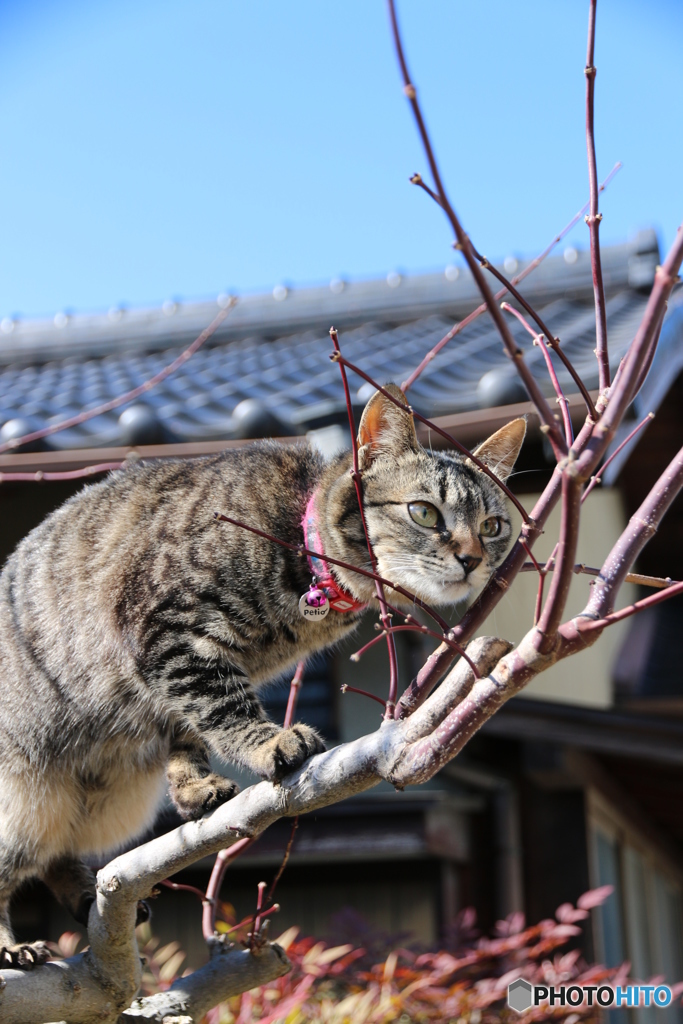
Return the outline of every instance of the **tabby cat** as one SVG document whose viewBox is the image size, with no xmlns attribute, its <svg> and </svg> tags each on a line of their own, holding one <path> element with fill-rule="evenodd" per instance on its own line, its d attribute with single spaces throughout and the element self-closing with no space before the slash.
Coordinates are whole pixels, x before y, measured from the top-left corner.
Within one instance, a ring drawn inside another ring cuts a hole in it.
<svg viewBox="0 0 683 1024">
<path fill-rule="evenodd" d="M 40 876 L 79 922 L 86 923 L 95 890 L 93 874 L 80 858 L 105 855 L 143 832 L 152 823 L 168 782 L 174 804 L 185 818 L 198 818 L 235 794 L 235 783 L 210 771 L 209 750 L 277 781 L 324 747 L 320 736 L 306 724 L 283 729 L 267 719 L 256 696 L 259 686 L 355 629 L 365 604 L 376 607 L 373 582 L 349 571 L 333 569 L 329 579 L 330 613 L 311 622 L 300 612 L 300 600 L 313 584 L 306 558 L 213 517 L 216 509 L 292 543 L 301 545 L 303 517 L 326 554 L 361 567 L 369 564 L 347 453 L 326 462 L 310 447 L 264 442 L 201 459 L 139 462 L 81 491 L 25 537 L 0 575 L 0 688 L 3 715 L 0 736 L 0 965 L 30 968 L 48 958 L 44 944 L 15 944 L 7 912 L 11 893 L 24 878 Z M 504 557 L 512 532 L 508 503 L 496 483 L 460 455 L 425 451 L 418 443 L 411 417 L 377 393 L 364 410 L 359 435 L 365 514 L 380 573 L 434 603 L 462 602 L 481 588 Z M 492 436 L 476 452 L 503 481 L 510 474 L 524 437 L 525 421 L 517 419 Z"/>
</svg>

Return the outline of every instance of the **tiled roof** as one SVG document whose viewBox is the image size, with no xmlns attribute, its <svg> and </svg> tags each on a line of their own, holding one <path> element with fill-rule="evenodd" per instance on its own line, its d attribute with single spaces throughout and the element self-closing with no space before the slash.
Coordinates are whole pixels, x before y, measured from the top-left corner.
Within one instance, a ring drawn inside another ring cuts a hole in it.
<svg viewBox="0 0 683 1024">
<path fill-rule="evenodd" d="M 255 399 L 284 423 L 284 432 L 292 433 L 342 420 L 344 410 L 338 367 L 329 361 L 328 327 L 339 327 L 343 353 L 380 381 L 402 381 L 444 334 L 479 303 L 469 274 L 438 274 L 345 284 L 339 281 L 328 287 L 242 298 L 211 341 L 176 373 L 144 396 L 167 440 L 192 441 L 228 438 L 235 434 L 234 408 L 245 399 Z M 216 314 L 215 301 L 148 311 L 116 312 L 102 316 L 57 317 L 54 322 L 3 322 L 0 337 L 0 424 L 16 418 L 28 420 L 35 429 L 97 405 L 138 385 L 169 363 Z M 442 350 L 410 391 L 415 406 L 431 416 L 463 411 L 491 402 L 478 382 L 490 371 L 515 392 L 514 374 L 489 317 L 485 314 Z M 566 256 L 550 257 L 520 288 L 535 303 L 590 389 L 596 386 L 595 333 L 589 253 L 570 251 Z M 603 250 L 611 360 L 616 367 L 637 328 L 659 257 L 654 232 L 644 232 L 632 243 Z M 49 438 L 50 447 L 71 449 L 122 443 L 119 409 Z M 551 393 L 541 354 L 515 319 L 509 325 L 545 392 Z M 368 398 L 360 380 L 352 382 L 359 407 Z M 568 392 L 575 389 L 560 364 L 557 373 Z"/>
</svg>

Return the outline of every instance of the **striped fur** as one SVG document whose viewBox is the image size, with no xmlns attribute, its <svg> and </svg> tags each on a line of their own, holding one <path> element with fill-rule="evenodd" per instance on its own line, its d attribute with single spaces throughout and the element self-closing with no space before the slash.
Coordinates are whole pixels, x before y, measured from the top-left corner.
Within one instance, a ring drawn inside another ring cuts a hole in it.
<svg viewBox="0 0 683 1024">
<path fill-rule="evenodd" d="M 0 577 L 0 661 L 3 727 L 0 733 L 0 961 L 30 968 L 45 957 L 38 947 L 14 947 L 7 913 L 10 893 L 23 878 L 41 875 L 76 916 L 83 920 L 92 897 L 92 876 L 79 863 L 84 855 L 102 856 L 141 833 L 152 822 L 168 781 L 175 804 L 186 817 L 197 817 L 234 794 L 235 784 L 210 772 L 209 749 L 270 779 L 278 779 L 323 747 L 320 737 L 305 724 L 284 731 L 265 717 L 258 700 L 257 687 L 352 631 L 361 616 L 332 613 L 320 623 L 302 619 L 297 602 L 311 581 L 305 558 L 213 518 L 218 510 L 293 543 L 302 542 L 301 521 L 308 498 L 316 488 L 321 536 L 328 554 L 365 567 L 369 563 L 346 454 L 326 465 L 311 448 L 265 442 L 203 459 L 137 463 L 80 492 L 30 534 L 9 559 Z M 432 600 L 462 600 L 484 583 L 503 555 L 509 539 L 509 513 L 497 486 L 458 457 L 424 452 L 411 437 L 409 443 L 369 461 L 363 479 L 365 509 L 381 572 Z M 505 535 L 490 545 L 478 570 L 466 579 L 454 552 L 472 543 L 478 519 L 493 512 L 506 519 Z M 407 516 L 406 502 L 425 497 L 443 511 L 443 529 L 427 534 Z M 340 581 L 361 600 L 373 601 L 373 584 L 345 571 Z"/>
</svg>

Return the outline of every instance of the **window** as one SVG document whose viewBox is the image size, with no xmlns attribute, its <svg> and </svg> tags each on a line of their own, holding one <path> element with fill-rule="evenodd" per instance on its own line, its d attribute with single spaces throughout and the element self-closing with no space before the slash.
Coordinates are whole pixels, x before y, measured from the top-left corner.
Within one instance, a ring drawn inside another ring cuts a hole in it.
<svg viewBox="0 0 683 1024">
<path fill-rule="evenodd" d="M 635 980 L 648 981 L 657 975 L 671 984 L 683 979 L 683 963 L 681 941 L 682 908 L 681 901 L 681 879 L 674 865 L 668 863 L 657 847 L 637 832 L 599 797 L 589 794 L 590 820 L 591 866 L 594 886 L 611 884 L 615 891 L 597 911 L 595 922 L 596 958 L 609 966 L 617 966 L 625 961 L 631 962 L 630 976 Z M 681 1008 L 672 1004 L 668 1009 L 648 1008 L 612 1011 L 609 1018 L 623 1024 L 683 1024 Z"/>
</svg>

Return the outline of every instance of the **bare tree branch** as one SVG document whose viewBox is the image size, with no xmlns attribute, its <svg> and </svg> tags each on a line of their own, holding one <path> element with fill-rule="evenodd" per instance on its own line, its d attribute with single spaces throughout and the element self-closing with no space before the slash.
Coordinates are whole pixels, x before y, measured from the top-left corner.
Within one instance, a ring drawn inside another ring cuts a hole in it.
<svg viewBox="0 0 683 1024">
<path fill-rule="evenodd" d="M 417 91 L 410 78 L 403 50 L 395 8 L 394 0 L 388 0 L 390 17 L 396 50 L 404 82 L 404 92 L 410 102 L 441 205 L 455 233 L 458 246 L 461 250 L 503 342 L 505 349 L 512 360 L 536 408 L 543 423 L 548 429 L 548 436 L 557 455 L 566 454 L 567 448 L 551 410 L 536 381 L 523 358 L 523 354 L 514 340 L 475 257 L 470 241 L 447 197 L 417 97 Z"/>
<path fill-rule="evenodd" d="M 408 390 L 429 364 L 448 343 L 487 310 L 487 304 L 483 303 L 462 320 L 454 325 L 451 329 L 426 355 L 417 367 L 401 385 L 403 392 Z M 520 272 L 511 279 L 510 283 L 516 285 L 520 283 L 542 263 L 555 247 L 572 229 L 590 207 L 590 199 L 554 238 L 551 243 Z M 599 187 L 599 192 L 603 191 L 623 165 L 618 161 Z M 592 399 L 588 393 L 587 398 L 587 406 L 593 418 L 597 418 Z M 508 292 L 507 286 L 495 294 L 494 299 L 499 302 Z"/>
<path fill-rule="evenodd" d="M 683 447 L 669 465 L 630 520 L 628 526 L 612 549 L 601 569 L 584 614 L 594 618 L 603 618 L 613 610 L 616 597 L 631 567 L 646 544 L 656 532 L 666 512 L 683 486 Z"/>
<path fill-rule="evenodd" d="M 586 138 L 588 161 L 590 196 L 590 212 L 586 219 L 590 233 L 591 263 L 593 280 L 596 317 L 596 355 L 598 360 L 599 386 L 601 391 L 610 386 L 610 372 L 607 339 L 606 306 L 602 274 L 599 235 L 599 228 L 602 217 L 598 209 L 598 187 L 594 127 L 594 97 L 596 70 L 594 63 L 595 25 L 597 0 L 590 0 L 586 66 L 584 70 L 586 81 Z"/>
</svg>

